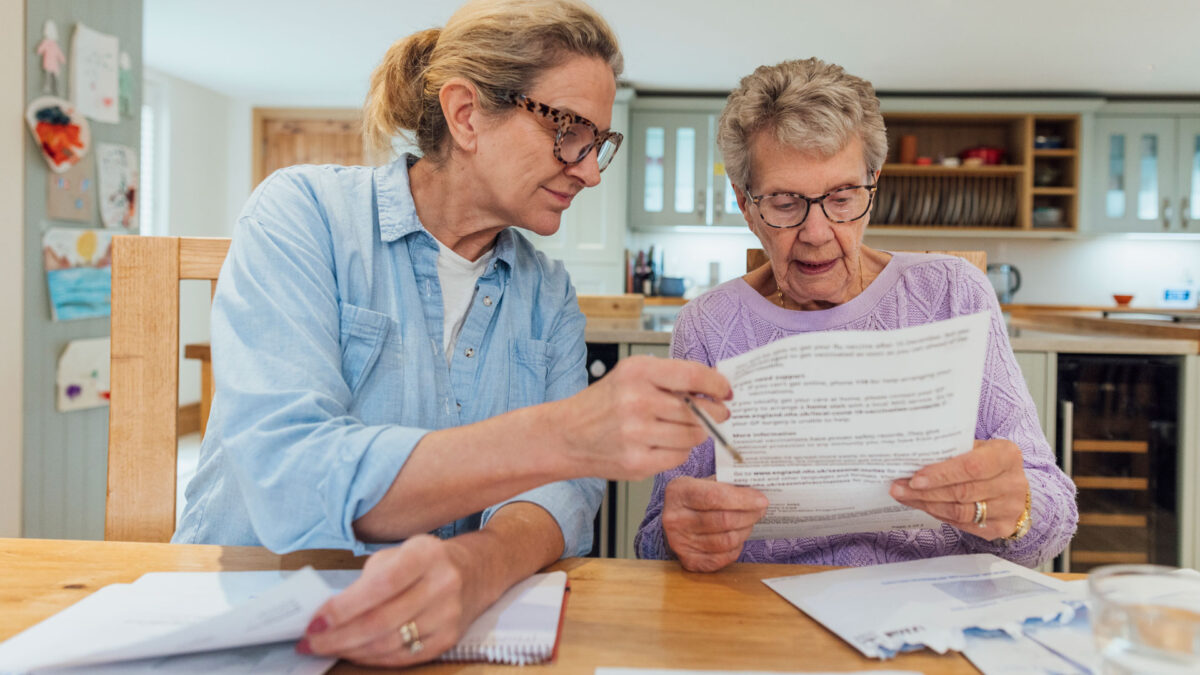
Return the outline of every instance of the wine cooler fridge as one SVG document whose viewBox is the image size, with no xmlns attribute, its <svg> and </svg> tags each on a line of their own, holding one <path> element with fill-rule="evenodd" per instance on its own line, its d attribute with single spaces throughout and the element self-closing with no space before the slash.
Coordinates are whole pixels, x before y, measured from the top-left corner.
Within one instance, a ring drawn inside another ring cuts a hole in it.
<svg viewBox="0 0 1200 675">
<path fill-rule="evenodd" d="M 1097 565 L 1119 563 L 1154 563 L 1174 565 L 1179 564 L 1178 489 L 1180 362 L 1173 357 L 1059 354 L 1058 361 L 1059 439 L 1057 459 L 1078 488 L 1079 530 L 1058 565 L 1062 571 L 1085 572 Z"/>
</svg>

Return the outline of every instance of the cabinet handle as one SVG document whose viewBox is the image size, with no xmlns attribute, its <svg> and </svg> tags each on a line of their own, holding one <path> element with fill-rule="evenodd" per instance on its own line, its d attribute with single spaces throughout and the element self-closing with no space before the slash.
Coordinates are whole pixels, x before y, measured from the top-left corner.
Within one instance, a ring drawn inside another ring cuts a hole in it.
<svg viewBox="0 0 1200 675">
<path fill-rule="evenodd" d="M 1169 229 L 1170 217 L 1171 219 L 1169 199 L 1164 197 L 1162 205 L 1163 229 L 1165 230 Z"/>
<path fill-rule="evenodd" d="M 706 194 L 704 189 L 698 189 L 696 199 L 696 209 L 695 213 L 699 216 L 699 220 L 703 225 L 706 221 L 706 213 L 707 209 Z"/>
<path fill-rule="evenodd" d="M 1189 226 L 1189 222 L 1188 213 L 1190 205 L 1189 198 L 1188 196 L 1184 196 L 1181 200 L 1180 211 L 1180 219 L 1182 228 L 1186 230 Z"/>
</svg>

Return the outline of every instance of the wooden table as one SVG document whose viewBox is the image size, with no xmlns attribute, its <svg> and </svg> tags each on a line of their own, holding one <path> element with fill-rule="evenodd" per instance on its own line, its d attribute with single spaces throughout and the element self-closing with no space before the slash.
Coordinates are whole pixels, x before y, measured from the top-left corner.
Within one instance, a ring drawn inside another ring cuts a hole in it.
<svg viewBox="0 0 1200 675">
<path fill-rule="evenodd" d="M 553 566 L 569 573 L 571 590 L 556 664 L 530 668 L 476 664 L 438 664 L 413 670 L 422 673 L 572 673 L 591 675 L 597 666 L 746 670 L 909 670 L 932 674 L 978 672 L 962 657 L 954 653 L 940 656 L 930 651 L 905 654 L 886 662 L 867 659 L 771 591 L 760 579 L 819 571 L 827 568 L 785 565 L 736 564 L 717 574 L 688 574 L 672 562 L 574 558 Z M 108 584 L 130 582 L 150 571 L 191 571 L 295 569 L 309 563 L 319 568 L 359 567 L 362 561 L 340 551 L 314 551 L 278 556 L 258 548 L 110 542 L 0 539 L 0 639 L 6 639 Z M 333 673 L 382 673 L 341 663 Z"/>
</svg>

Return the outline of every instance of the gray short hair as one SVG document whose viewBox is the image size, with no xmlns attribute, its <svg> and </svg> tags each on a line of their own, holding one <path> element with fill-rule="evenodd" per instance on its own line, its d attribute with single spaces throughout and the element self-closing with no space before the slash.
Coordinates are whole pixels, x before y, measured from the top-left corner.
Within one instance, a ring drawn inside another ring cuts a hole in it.
<svg viewBox="0 0 1200 675">
<path fill-rule="evenodd" d="M 848 74 L 841 66 L 810 58 L 805 60 L 788 60 L 772 66 L 761 66 L 740 81 L 739 86 L 729 96 L 718 125 L 717 141 L 728 176 L 739 188 L 750 183 L 751 140 L 759 131 L 773 131 L 776 139 L 782 144 L 823 157 L 833 156 L 847 145 L 853 133 L 862 139 L 866 168 L 873 173 L 881 168 L 887 153 L 886 130 L 873 87 L 867 80 Z"/>
</svg>

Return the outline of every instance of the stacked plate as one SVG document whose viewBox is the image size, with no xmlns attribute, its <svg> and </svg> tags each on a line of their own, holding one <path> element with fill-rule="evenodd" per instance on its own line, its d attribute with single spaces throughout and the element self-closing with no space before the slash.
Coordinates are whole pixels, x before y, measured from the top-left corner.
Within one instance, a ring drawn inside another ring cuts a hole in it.
<svg viewBox="0 0 1200 675">
<path fill-rule="evenodd" d="M 961 176 L 947 175 L 943 176 L 902 176 L 881 178 L 872 211 L 871 225 L 988 227 L 1015 227 L 1018 207 L 1018 193 L 1015 176 Z"/>
</svg>

